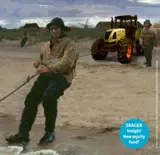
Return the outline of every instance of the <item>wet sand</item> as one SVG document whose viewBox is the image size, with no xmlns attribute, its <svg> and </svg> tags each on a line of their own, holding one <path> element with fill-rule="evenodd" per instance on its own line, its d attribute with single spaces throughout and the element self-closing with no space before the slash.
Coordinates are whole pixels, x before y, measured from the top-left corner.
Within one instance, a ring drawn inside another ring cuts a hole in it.
<svg viewBox="0 0 160 155">
<path fill-rule="evenodd" d="M 149 155 L 155 154 L 155 152 L 159 153 L 160 150 L 153 148 L 156 146 L 155 145 L 154 141 L 151 141 L 141 149 L 132 150 L 127 148 L 120 142 L 118 134 L 118 131 L 112 131 L 112 132 L 106 129 L 99 130 L 82 128 L 76 128 L 65 126 L 62 128 L 57 128 L 57 138 L 55 142 L 49 146 L 45 147 L 39 147 L 37 144 L 40 138 L 43 134 L 43 128 L 44 128 L 42 124 L 35 124 L 31 132 L 31 141 L 27 147 L 24 153 L 29 152 L 51 149 L 55 151 L 61 155 L 82 155 L 80 154 L 87 155 L 112 155 L 116 154 L 125 155 L 131 154 L 129 155 L 137 155 L 146 154 L 143 152 L 150 153 Z M 0 127 L 0 146 L 8 147 L 7 146 L 7 145 L 5 141 L 4 142 L 4 137 L 9 134 L 11 134 L 11 128 L 14 133 L 17 129 L 18 123 L 17 121 L 4 117 L 3 120 L 1 119 L 0 123 L 4 125 Z"/>
</svg>

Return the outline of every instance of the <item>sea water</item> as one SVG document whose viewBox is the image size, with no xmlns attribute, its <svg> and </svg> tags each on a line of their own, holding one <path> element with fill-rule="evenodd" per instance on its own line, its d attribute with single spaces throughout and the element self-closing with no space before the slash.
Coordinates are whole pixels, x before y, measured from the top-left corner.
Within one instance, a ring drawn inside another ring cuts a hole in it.
<svg viewBox="0 0 160 155">
<path fill-rule="evenodd" d="M 49 150 L 43 150 L 31 152 L 22 153 L 23 151 L 23 147 L 17 146 L 9 146 L 7 147 L 0 147 L 0 155 L 59 155 L 56 151 L 52 150 L 47 149 Z"/>
</svg>

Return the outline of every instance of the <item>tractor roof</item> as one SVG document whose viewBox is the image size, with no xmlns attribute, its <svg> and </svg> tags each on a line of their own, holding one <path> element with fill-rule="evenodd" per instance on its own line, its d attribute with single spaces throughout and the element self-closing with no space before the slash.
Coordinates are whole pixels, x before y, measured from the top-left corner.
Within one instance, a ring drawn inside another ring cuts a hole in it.
<svg viewBox="0 0 160 155">
<path fill-rule="evenodd" d="M 124 15 L 120 16 L 116 16 L 115 19 L 122 20 L 137 20 L 137 15 L 131 16 L 133 15 Z"/>
</svg>

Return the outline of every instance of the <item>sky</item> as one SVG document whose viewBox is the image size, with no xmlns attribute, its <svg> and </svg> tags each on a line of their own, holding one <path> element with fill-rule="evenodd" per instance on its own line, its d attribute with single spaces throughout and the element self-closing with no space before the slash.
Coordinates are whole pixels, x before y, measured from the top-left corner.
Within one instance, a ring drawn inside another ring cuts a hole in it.
<svg viewBox="0 0 160 155">
<path fill-rule="evenodd" d="M 0 26 L 8 28 L 17 28 L 24 25 L 26 23 L 31 23 L 36 22 L 39 26 L 44 27 L 52 18 L 57 17 L 61 17 L 64 21 L 66 25 L 76 25 L 80 23 L 84 24 L 88 17 L 88 24 L 94 26 L 100 21 L 110 21 L 112 16 L 122 15 L 127 14 L 134 15 L 138 15 L 139 21 L 143 23 L 145 19 L 150 19 L 152 23 L 160 21 L 160 0 L 0 0 L 1 3 L 0 8 Z"/>
</svg>

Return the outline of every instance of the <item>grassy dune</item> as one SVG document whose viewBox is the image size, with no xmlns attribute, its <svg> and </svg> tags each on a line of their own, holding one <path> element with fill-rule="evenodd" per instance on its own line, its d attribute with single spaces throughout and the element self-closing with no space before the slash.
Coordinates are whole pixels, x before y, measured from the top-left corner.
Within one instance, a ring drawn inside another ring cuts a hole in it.
<svg viewBox="0 0 160 155">
<path fill-rule="evenodd" d="M 4 39 L 11 40 L 17 40 L 21 39 L 26 31 L 29 32 L 29 40 L 34 38 L 35 43 L 36 42 L 39 42 L 44 41 L 50 37 L 50 34 L 48 30 L 44 29 L 37 30 L 33 29 L 28 30 L 24 29 L 19 29 L 21 30 L 15 29 L 13 30 L 1 30 L 0 33 L 0 40 Z M 86 38 L 96 38 L 100 37 L 104 35 L 104 31 L 100 29 L 96 28 L 84 29 L 86 28 L 78 28 L 74 29 L 72 31 L 68 32 L 68 36 L 74 40 L 76 40 Z"/>
<path fill-rule="evenodd" d="M 29 32 L 29 36 L 28 41 L 32 43 L 33 44 L 43 41 L 47 40 L 50 36 L 50 32 L 46 29 L 13 29 L 8 29 L 6 30 L 0 30 L 0 41 L 4 40 L 2 39 L 11 40 L 22 40 L 20 39 L 24 36 L 24 32 Z M 105 30 L 97 28 L 74 28 L 76 29 L 72 29 L 72 31 L 68 32 L 68 37 L 69 37 L 74 40 L 77 41 L 77 40 L 86 38 L 93 39 L 100 38 L 98 37 L 104 36 Z M 160 45 L 160 28 L 155 28 L 158 34 L 158 45 Z"/>
</svg>

